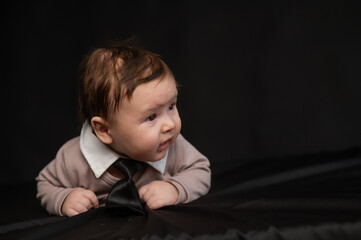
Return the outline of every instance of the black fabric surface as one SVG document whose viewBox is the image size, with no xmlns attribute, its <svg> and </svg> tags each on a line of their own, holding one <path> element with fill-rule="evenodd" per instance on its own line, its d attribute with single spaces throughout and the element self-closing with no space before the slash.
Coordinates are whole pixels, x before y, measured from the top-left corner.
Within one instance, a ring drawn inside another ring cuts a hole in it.
<svg viewBox="0 0 361 240">
<path fill-rule="evenodd" d="M 170 206 L 157 210 L 151 210 L 146 208 L 146 216 L 125 216 L 120 213 L 107 211 L 103 208 L 98 208 L 71 218 L 45 215 L 31 219 L 19 218 L 5 224 L 3 220 L 0 229 L 1 239 L 312 239 L 361 239 L 361 163 L 360 150 L 354 150 L 337 154 L 326 154 L 280 159 L 267 159 L 256 166 L 243 167 L 235 162 L 233 166 L 226 167 L 221 171 L 214 171 L 211 191 L 205 196 L 191 203 L 174 206 Z M 213 166 L 214 170 L 219 167 Z"/>
</svg>

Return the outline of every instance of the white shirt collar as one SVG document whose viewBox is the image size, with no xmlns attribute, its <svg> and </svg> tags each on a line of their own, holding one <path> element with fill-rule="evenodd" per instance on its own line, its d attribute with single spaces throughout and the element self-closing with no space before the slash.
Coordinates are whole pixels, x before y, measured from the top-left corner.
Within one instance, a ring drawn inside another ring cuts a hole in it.
<svg viewBox="0 0 361 240">
<path fill-rule="evenodd" d="M 91 126 L 86 122 L 84 122 L 81 132 L 80 137 L 80 149 L 97 179 L 121 156 L 112 150 L 103 143 L 97 137 L 93 132 Z M 151 166 L 161 173 L 164 174 L 166 164 L 168 155 L 168 150 L 166 156 L 162 159 L 158 161 L 154 162 L 146 162 Z"/>
</svg>

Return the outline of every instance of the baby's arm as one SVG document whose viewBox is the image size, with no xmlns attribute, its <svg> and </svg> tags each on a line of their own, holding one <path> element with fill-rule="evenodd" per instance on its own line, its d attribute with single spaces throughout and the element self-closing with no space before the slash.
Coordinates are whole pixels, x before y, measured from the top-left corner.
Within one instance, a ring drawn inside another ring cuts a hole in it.
<svg viewBox="0 0 361 240">
<path fill-rule="evenodd" d="M 55 159 L 50 162 L 46 167 L 44 167 L 36 178 L 37 182 L 37 191 L 38 189 L 37 198 L 41 200 L 41 205 L 46 209 L 48 213 L 55 215 L 64 215 L 71 216 L 75 214 L 75 211 L 79 213 L 86 209 L 85 208 L 89 209 L 89 201 L 94 208 L 98 206 L 97 200 L 93 192 L 79 187 L 82 186 L 80 183 L 81 176 L 85 174 L 80 172 L 84 170 L 84 165 L 79 165 L 79 162 L 75 160 L 79 158 L 79 150 L 75 151 L 72 149 L 77 149 L 74 141 L 70 141 L 63 146 L 58 152 Z"/>
<path fill-rule="evenodd" d="M 178 169 L 178 172 L 166 180 L 167 181 L 175 186 L 178 190 L 179 194 L 176 204 L 183 203 L 187 203 L 195 200 L 204 195 L 208 193 L 211 183 L 211 172 L 209 164 L 208 159 L 204 157 L 200 157 L 191 161 L 190 160 L 188 167 Z"/>
<path fill-rule="evenodd" d="M 93 207 L 95 208 L 99 206 L 98 200 L 94 192 L 76 186 L 79 186 L 73 183 L 66 173 L 66 169 L 63 162 L 59 159 L 55 159 L 44 168 L 36 179 L 38 182 L 37 186 L 38 190 L 37 198 L 39 198 L 43 207 L 51 214 L 59 215 L 72 216 L 86 211 Z"/>
<path fill-rule="evenodd" d="M 211 175 L 210 164 L 207 158 L 191 145 L 188 141 L 184 139 L 182 135 L 179 135 L 176 141 L 170 150 L 173 152 L 169 154 L 166 173 L 163 181 L 154 181 L 144 186 L 139 189 L 139 194 L 142 200 L 145 201 L 150 208 L 155 209 L 165 206 L 170 205 L 190 202 L 206 194 L 209 190 L 211 182 Z"/>
<path fill-rule="evenodd" d="M 41 205 L 46 209 L 49 214 L 58 215 L 62 215 L 61 207 L 65 199 L 74 189 L 70 180 L 66 177 L 62 168 L 61 164 L 57 162 L 57 158 L 48 164 L 39 174 L 36 179 L 37 181 L 37 198 L 40 199 Z"/>
<path fill-rule="evenodd" d="M 170 177 L 167 177 L 165 180 L 171 183 L 178 189 L 179 195 L 177 203 L 187 203 L 197 199 L 202 196 L 208 193 L 211 183 L 211 174 L 210 163 L 208 159 L 201 153 L 190 143 L 180 134 L 178 137 L 172 150 L 174 151 L 174 158 L 173 162 L 174 166 Z"/>
</svg>

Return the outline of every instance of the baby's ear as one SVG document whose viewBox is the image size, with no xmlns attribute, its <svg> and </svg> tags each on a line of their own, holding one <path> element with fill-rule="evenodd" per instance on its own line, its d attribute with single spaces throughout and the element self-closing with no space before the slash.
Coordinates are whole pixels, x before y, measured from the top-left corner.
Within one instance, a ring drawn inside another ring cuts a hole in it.
<svg viewBox="0 0 361 240">
<path fill-rule="evenodd" d="M 111 135 L 110 136 L 110 132 L 106 122 L 103 118 L 96 116 L 91 119 L 91 125 L 97 137 L 105 144 L 111 144 L 113 141 L 113 139 Z"/>
</svg>

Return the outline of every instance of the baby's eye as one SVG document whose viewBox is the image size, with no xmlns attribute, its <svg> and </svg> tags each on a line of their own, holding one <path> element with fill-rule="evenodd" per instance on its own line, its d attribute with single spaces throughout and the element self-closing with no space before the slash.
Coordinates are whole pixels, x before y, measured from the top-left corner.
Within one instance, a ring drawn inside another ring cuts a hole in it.
<svg viewBox="0 0 361 240">
<path fill-rule="evenodd" d="M 176 104 L 172 104 L 170 105 L 169 105 L 168 109 L 171 110 L 173 110 L 175 105 Z"/>
<path fill-rule="evenodd" d="M 155 114 L 154 114 L 150 116 L 145 120 L 148 121 L 154 121 L 156 119 L 157 115 Z"/>
</svg>

